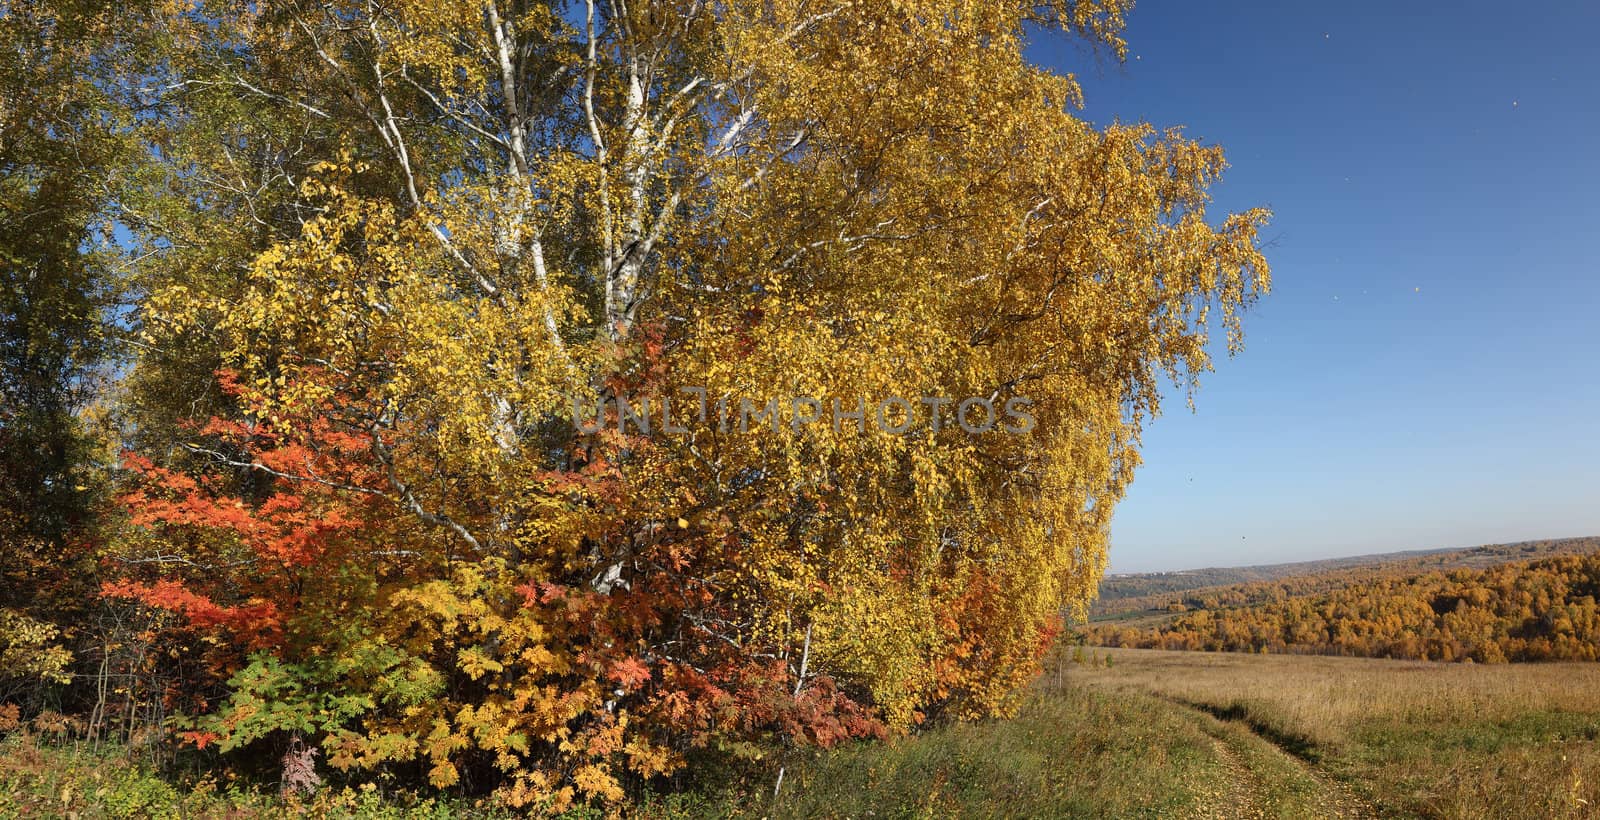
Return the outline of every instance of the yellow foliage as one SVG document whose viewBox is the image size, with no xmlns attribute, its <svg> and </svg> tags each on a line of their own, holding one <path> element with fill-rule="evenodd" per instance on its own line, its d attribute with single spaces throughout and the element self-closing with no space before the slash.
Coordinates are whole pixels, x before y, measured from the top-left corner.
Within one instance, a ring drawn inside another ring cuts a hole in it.
<svg viewBox="0 0 1600 820">
<path fill-rule="evenodd" d="M 69 650 L 54 643 L 61 631 L 55 625 L 40 621 L 14 610 L 0 609 L 0 681 L 7 679 L 20 679 L 32 682 L 65 684 L 71 681 L 70 665 L 73 657 Z"/>
<path fill-rule="evenodd" d="M 539 5 L 513 18 L 505 4 L 407 0 L 368 20 L 366 5 L 339 2 L 327 21 L 264 15 L 245 40 L 301 56 L 315 77 L 284 111 L 314 126 L 323 116 L 365 134 L 300 173 L 284 207 L 298 218 L 238 259 L 242 279 L 218 282 L 180 252 L 142 305 L 152 345 L 200 337 L 245 389 L 241 402 L 278 431 L 315 411 L 365 438 L 376 485 L 359 488 L 408 522 L 385 547 L 411 556 L 373 575 L 373 630 L 456 688 L 335 735 L 336 762 L 356 766 L 426 755 L 436 786 L 456 783 L 458 754 L 468 747 L 492 753 L 513 805 L 620 799 L 619 771 L 653 777 L 678 765 L 686 742 L 773 725 L 819 738 L 868 733 L 806 712 L 790 721 L 776 701 L 803 702 L 810 682 L 824 677 L 901 729 L 939 708 L 964 717 L 1006 712 L 1065 611 L 1083 612 L 1103 571 L 1111 513 L 1132 478 L 1141 426 L 1159 410 L 1162 379 L 1188 383 L 1211 366 L 1211 330 L 1238 349 L 1241 313 L 1269 284 L 1256 236 L 1264 210 L 1209 219 L 1207 189 L 1226 166 L 1221 150 L 1141 123 L 1096 128 L 1073 114 L 1080 86 L 1024 59 L 1028 26 L 1048 23 L 1123 53 L 1124 1 L 1007 3 L 954 0 L 820 4 L 790 0 L 642 4 L 615 17 Z M 573 417 L 574 398 L 650 397 L 653 430 L 585 432 Z M 1028 409 L 1032 424 L 970 433 L 959 424 L 966 398 Z M 719 420 L 747 399 L 773 415 L 743 433 Z M 887 434 L 874 416 L 896 398 L 909 430 Z M 658 690 L 689 679 L 695 696 Z M 682 432 L 665 430 L 663 397 Z"/>
</svg>

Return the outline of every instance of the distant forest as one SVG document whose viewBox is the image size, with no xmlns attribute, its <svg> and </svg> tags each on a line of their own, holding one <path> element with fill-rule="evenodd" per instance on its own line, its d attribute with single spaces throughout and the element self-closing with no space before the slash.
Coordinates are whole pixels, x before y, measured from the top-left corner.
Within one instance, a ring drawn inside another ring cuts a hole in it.
<svg viewBox="0 0 1600 820">
<path fill-rule="evenodd" d="M 1113 612 L 1079 630 L 1090 645 L 1171 649 L 1349 655 L 1431 660 L 1488 662 L 1597 659 L 1600 655 L 1600 554 L 1600 538 L 1579 538 L 1430 553 L 1383 563 L 1261 581 L 1121 599 Z"/>
<path fill-rule="evenodd" d="M 1600 552 L 1600 536 L 1529 541 L 1472 547 L 1406 551 L 1257 566 L 1199 569 L 1169 572 L 1108 575 L 1100 583 L 1097 599 L 1090 608 L 1091 619 L 1097 620 L 1134 613 L 1246 605 L 1278 599 L 1279 584 L 1262 584 L 1257 582 L 1294 581 L 1297 595 L 1331 590 L 1381 577 L 1458 569 L 1473 569 L 1541 558 Z"/>
</svg>

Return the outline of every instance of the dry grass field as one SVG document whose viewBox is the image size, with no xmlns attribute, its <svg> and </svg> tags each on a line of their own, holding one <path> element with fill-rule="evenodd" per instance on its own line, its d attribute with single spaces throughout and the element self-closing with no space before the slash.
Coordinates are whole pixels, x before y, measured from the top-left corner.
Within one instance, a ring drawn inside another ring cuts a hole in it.
<svg viewBox="0 0 1600 820">
<path fill-rule="evenodd" d="M 1312 768 L 1346 785 L 1377 814 L 1434 817 L 1596 817 L 1600 792 L 1600 664 L 1468 665 L 1346 658 L 1101 649 L 1112 665 L 1065 664 L 1055 672 L 1067 680 L 1100 691 L 1154 697 L 1240 724 Z"/>
<path fill-rule="evenodd" d="M 1061 651 L 1015 719 L 938 729 L 882 746 L 861 746 L 816 756 L 797 769 L 781 800 L 747 802 L 733 814 L 790 817 L 1278 817 L 1581 818 L 1600 816 L 1600 664 L 1471 665 L 1310 656 L 1087 649 Z"/>
</svg>

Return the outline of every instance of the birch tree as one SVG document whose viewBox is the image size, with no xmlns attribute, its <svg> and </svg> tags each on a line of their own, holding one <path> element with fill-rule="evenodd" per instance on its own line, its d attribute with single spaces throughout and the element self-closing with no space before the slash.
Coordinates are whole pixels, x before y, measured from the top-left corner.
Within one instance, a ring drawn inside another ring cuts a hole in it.
<svg viewBox="0 0 1600 820">
<path fill-rule="evenodd" d="M 1187 384 L 1210 367 L 1214 328 L 1237 350 L 1242 312 L 1269 284 L 1256 236 L 1265 211 L 1210 216 L 1207 191 L 1226 165 L 1220 150 L 1141 123 L 1096 128 L 1078 117 L 1078 82 L 1027 62 L 1029 36 L 1076 36 L 1120 60 L 1125 2 L 796 1 L 523 3 L 407 1 L 227 4 L 179 15 L 196 37 L 159 86 L 177 125 L 164 131 L 138 227 L 150 250 L 139 317 L 149 350 L 132 381 L 145 421 L 137 520 L 127 551 L 204 552 L 135 573 L 107 593 L 198 614 L 236 650 L 216 659 L 235 695 L 199 736 L 245 745 L 286 727 L 230 723 L 286 678 L 354 696 L 377 680 L 406 695 L 311 710 L 336 766 L 374 766 L 426 758 L 436 785 L 493 782 L 509 802 L 620 799 L 619 778 L 667 772 L 716 736 L 756 755 L 766 742 L 822 742 L 1009 710 L 1065 611 L 1083 608 L 1103 571 L 1111 512 L 1135 470 L 1140 426 L 1158 410 L 1163 377 Z M 999 408 L 1026 410 L 1028 424 L 967 423 Z M 573 411 L 573 397 L 605 408 L 594 426 Z M 301 537 L 310 510 L 340 523 Z M 765 412 L 752 428 L 741 400 Z"/>
</svg>

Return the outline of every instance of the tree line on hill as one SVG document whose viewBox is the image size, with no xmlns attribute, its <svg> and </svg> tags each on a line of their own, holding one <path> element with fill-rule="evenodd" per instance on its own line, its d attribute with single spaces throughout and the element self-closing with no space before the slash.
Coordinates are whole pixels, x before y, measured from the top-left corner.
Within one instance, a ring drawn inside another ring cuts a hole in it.
<svg viewBox="0 0 1600 820">
<path fill-rule="evenodd" d="M 1091 606 L 1092 619 L 1131 613 L 1161 611 L 1172 612 L 1252 605 L 1293 596 L 1321 593 L 1385 577 L 1491 566 L 1503 563 L 1566 555 L 1600 552 L 1600 537 L 1577 537 L 1479 546 L 1474 548 L 1407 553 L 1394 553 L 1234 569 L 1199 570 L 1192 573 L 1166 573 L 1106 578 L 1100 586 L 1101 597 Z"/>
<path fill-rule="evenodd" d="M 1320 584 L 1314 577 L 1251 586 L 1250 597 L 1271 596 L 1271 601 L 1229 607 L 1227 594 L 1207 599 L 1221 608 L 1185 611 L 1166 623 L 1142 628 L 1112 623 L 1084 625 L 1079 632 L 1090 645 L 1185 650 L 1320 654 L 1487 663 L 1531 661 L 1592 661 L 1600 657 L 1600 555 L 1574 555 L 1470 569 L 1375 577 L 1330 591 L 1301 592 Z"/>
</svg>

